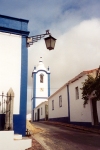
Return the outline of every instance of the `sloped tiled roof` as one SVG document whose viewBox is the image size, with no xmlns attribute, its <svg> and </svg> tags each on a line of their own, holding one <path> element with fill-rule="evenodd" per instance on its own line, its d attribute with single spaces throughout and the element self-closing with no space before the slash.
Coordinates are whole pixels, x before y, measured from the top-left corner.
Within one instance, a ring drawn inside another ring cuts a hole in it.
<svg viewBox="0 0 100 150">
<path fill-rule="evenodd" d="M 41 102 L 38 106 L 33 109 L 35 109 L 39 107 L 43 104 L 47 104 L 48 103 L 48 99 L 47 101 Z"/>
<path fill-rule="evenodd" d="M 72 79 L 68 81 L 68 84 L 75 82 L 77 80 L 87 74 L 87 75 L 96 71 L 98 70 L 96 69 L 92 69 L 94 70 L 90 70 L 84 71 L 79 74 Z"/>
<path fill-rule="evenodd" d="M 61 87 L 54 93 L 48 98 L 48 100 L 53 96 L 56 94 L 66 86 L 74 82 L 85 75 L 87 75 L 96 71 L 97 71 L 98 68 L 96 68 L 96 69 L 84 71 L 79 74 L 70 80 Z"/>
</svg>

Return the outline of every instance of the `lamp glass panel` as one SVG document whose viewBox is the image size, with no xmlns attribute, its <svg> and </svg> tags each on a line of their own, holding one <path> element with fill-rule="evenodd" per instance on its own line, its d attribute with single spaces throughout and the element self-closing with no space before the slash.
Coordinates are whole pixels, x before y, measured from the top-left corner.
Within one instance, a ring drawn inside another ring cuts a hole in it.
<svg viewBox="0 0 100 150">
<path fill-rule="evenodd" d="M 50 39 L 45 39 L 46 47 L 49 48 L 50 46 Z"/>
<path fill-rule="evenodd" d="M 51 39 L 51 46 L 54 50 L 56 39 L 55 41 L 52 37 Z"/>
</svg>

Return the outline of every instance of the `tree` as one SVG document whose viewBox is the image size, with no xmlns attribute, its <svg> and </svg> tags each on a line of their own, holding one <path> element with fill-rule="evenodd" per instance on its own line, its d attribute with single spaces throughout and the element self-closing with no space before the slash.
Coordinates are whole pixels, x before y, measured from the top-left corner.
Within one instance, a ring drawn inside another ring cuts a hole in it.
<svg viewBox="0 0 100 150">
<path fill-rule="evenodd" d="M 88 74 L 87 76 L 88 78 L 84 81 L 86 82 L 82 83 L 83 85 L 81 89 L 82 91 L 82 98 L 84 101 L 83 106 L 84 104 L 84 108 L 86 104 L 88 104 L 89 99 L 90 100 L 92 101 L 93 115 L 94 121 L 94 125 L 97 125 L 98 124 L 98 120 L 97 107 L 97 101 L 99 101 L 100 99 L 100 66 L 97 70 L 96 75 L 94 78 L 92 75 Z"/>
</svg>

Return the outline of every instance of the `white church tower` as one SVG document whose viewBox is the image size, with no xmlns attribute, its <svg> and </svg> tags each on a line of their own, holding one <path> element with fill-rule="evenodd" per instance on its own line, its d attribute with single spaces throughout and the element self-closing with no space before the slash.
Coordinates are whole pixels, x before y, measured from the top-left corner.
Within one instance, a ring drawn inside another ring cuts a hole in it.
<svg viewBox="0 0 100 150">
<path fill-rule="evenodd" d="M 36 107 L 41 103 L 47 100 L 47 99 L 50 95 L 50 71 L 48 66 L 48 69 L 46 69 L 43 63 L 42 58 L 41 56 L 40 59 L 39 63 L 37 67 L 34 67 L 34 69 L 32 73 L 33 83 L 33 90 L 32 105 L 32 117 L 34 113 L 34 108 Z M 33 116 L 32 119 L 33 121 Z"/>
</svg>

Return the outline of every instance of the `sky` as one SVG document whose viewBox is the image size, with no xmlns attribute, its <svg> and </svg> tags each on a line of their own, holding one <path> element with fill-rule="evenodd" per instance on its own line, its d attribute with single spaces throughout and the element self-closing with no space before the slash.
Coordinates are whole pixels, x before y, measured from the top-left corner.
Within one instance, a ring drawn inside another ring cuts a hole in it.
<svg viewBox="0 0 100 150">
<path fill-rule="evenodd" d="M 49 29 L 52 36 L 57 39 L 55 49 L 51 51 L 47 50 L 43 39 L 33 44 L 28 50 L 28 84 L 27 109 L 29 113 L 31 109 L 32 82 L 31 75 L 34 67 L 38 64 L 40 56 L 41 58 L 42 56 L 45 67 L 50 67 L 51 75 L 51 94 L 52 94 L 67 82 L 81 72 L 86 70 L 90 70 L 99 67 L 100 63 L 100 0 L 43 0 L 23 0 L 25 1 L 17 0 L 0 0 L 0 14 L 15 17 L 29 20 L 28 30 L 30 31 L 30 36 L 40 34 L 44 34 L 47 29 Z"/>
</svg>

